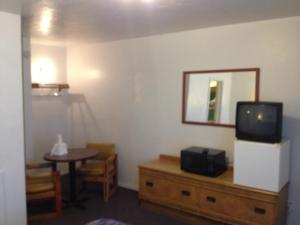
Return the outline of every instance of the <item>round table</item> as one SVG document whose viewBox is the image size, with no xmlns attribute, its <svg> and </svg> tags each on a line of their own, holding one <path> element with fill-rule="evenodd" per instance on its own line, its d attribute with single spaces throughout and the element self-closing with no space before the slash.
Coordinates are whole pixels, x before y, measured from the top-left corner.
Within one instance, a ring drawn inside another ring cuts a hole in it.
<svg viewBox="0 0 300 225">
<path fill-rule="evenodd" d="M 83 201 L 81 201 L 77 199 L 76 186 L 76 161 L 79 161 L 93 158 L 99 153 L 98 151 L 94 149 L 78 148 L 71 148 L 73 149 L 68 149 L 68 154 L 63 155 L 61 156 L 55 155 L 51 155 L 51 153 L 47 153 L 44 157 L 45 160 L 57 163 L 68 163 L 69 165 L 69 182 L 70 196 L 69 205 L 79 208 L 85 208 L 84 206 L 79 203 Z"/>
</svg>

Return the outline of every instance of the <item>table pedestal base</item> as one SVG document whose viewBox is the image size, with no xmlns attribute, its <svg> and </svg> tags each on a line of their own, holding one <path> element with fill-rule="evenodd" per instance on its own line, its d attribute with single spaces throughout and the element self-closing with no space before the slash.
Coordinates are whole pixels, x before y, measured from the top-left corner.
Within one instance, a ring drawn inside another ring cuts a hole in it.
<svg viewBox="0 0 300 225">
<path fill-rule="evenodd" d="M 79 199 L 74 202 L 72 202 L 68 200 L 63 200 L 64 206 L 63 208 L 65 209 L 72 208 L 77 208 L 82 210 L 86 210 L 87 209 L 86 206 L 83 205 L 84 202 L 88 200 L 88 198 L 82 198 L 84 199 Z"/>
<path fill-rule="evenodd" d="M 63 201 L 65 205 L 64 208 L 69 208 L 73 207 L 85 210 L 86 208 L 82 203 L 88 200 L 87 198 L 79 199 L 77 199 L 77 192 L 76 188 L 77 184 L 76 179 L 76 165 L 75 161 L 71 161 L 70 163 L 69 161 L 69 178 L 70 196 L 70 200 L 65 200 Z"/>
</svg>

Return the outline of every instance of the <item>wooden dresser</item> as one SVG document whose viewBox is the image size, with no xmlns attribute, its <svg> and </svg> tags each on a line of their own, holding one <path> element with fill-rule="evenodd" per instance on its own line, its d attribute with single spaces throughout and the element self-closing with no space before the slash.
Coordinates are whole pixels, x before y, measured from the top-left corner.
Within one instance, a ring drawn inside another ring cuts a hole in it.
<svg viewBox="0 0 300 225">
<path fill-rule="evenodd" d="M 225 173 L 216 178 L 207 177 L 185 172 L 180 169 L 180 163 L 179 158 L 171 156 L 161 155 L 159 159 L 144 164 L 139 166 L 139 198 L 140 202 L 143 207 L 161 212 L 176 217 L 189 223 L 198 225 L 213 224 L 267 225 L 286 225 L 286 208 L 288 185 L 283 188 L 280 193 L 275 193 L 233 184 L 233 173 L 232 169 L 228 169 Z"/>
</svg>

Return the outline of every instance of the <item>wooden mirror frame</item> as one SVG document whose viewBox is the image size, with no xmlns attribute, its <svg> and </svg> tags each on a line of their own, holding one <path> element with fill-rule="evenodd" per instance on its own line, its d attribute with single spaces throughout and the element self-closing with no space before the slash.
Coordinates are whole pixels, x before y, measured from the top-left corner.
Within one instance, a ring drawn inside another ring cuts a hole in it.
<svg viewBox="0 0 300 225">
<path fill-rule="evenodd" d="M 255 97 L 254 101 L 259 101 L 259 95 L 260 75 L 260 69 L 258 68 L 241 68 L 237 69 L 230 69 L 210 70 L 190 71 L 184 71 L 183 74 L 183 82 L 182 103 L 182 123 L 185 124 L 197 125 L 214 126 L 218 127 L 235 128 L 235 124 L 226 124 L 210 122 L 204 122 L 186 121 L 186 93 L 186 77 L 192 74 L 216 73 L 237 72 L 255 72 Z"/>
</svg>

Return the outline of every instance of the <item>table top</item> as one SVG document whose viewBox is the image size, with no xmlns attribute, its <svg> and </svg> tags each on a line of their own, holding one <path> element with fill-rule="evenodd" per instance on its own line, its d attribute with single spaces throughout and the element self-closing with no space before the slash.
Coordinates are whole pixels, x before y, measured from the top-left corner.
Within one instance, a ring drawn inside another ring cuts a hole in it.
<svg viewBox="0 0 300 225">
<path fill-rule="evenodd" d="M 59 162 L 72 162 L 77 161 L 94 158 L 99 152 L 95 149 L 77 148 L 71 148 L 73 149 L 68 149 L 68 154 L 62 155 L 61 156 L 55 155 L 51 155 L 51 153 L 50 152 L 46 154 L 45 153 L 44 159 L 48 161 Z"/>
</svg>

